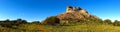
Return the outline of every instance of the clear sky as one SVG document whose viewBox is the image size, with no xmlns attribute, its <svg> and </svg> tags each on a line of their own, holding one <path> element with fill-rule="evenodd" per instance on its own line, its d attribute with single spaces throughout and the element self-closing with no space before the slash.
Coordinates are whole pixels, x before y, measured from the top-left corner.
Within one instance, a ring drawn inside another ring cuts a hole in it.
<svg viewBox="0 0 120 32">
<path fill-rule="evenodd" d="M 9 20 L 14 20 L 18 18 L 24 19 L 30 21 L 30 22 L 33 21 L 37 20 L 41 21 L 45 19 L 46 17 L 53 16 L 60 14 L 64 12 L 65 12 L 66 8 L 66 6 L 74 6 L 83 8 L 87 10 L 90 14 L 95 15 L 101 18 L 102 19 L 107 19 L 116 20 L 120 20 L 120 0 L 0 0 L 0 20 L 11 19 Z"/>
</svg>

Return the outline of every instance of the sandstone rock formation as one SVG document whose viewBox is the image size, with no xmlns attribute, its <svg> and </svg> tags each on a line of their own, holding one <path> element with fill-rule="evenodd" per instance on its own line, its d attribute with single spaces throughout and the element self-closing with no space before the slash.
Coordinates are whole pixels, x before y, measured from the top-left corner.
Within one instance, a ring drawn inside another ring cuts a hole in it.
<svg viewBox="0 0 120 32">
<path fill-rule="evenodd" d="M 53 24 L 51 25 L 56 24 L 71 24 L 84 23 L 88 23 L 86 24 L 93 22 L 98 23 L 101 22 L 102 23 L 100 18 L 99 18 L 96 16 L 89 14 L 85 9 L 78 7 L 67 6 L 66 8 L 66 12 L 63 13 L 56 16 L 49 17 L 45 20 L 40 23 L 43 24 Z M 96 21 L 97 21 L 98 22 L 96 22 Z"/>
<path fill-rule="evenodd" d="M 66 23 L 75 21 L 75 19 L 81 19 L 88 20 L 89 22 L 88 18 L 95 19 L 99 19 L 99 18 L 88 13 L 86 10 L 79 7 L 78 8 L 70 6 L 67 6 L 66 11 L 66 12 L 57 16 L 57 18 L 61 19 L 60 20 L 60 23 Z"/>
</svg>

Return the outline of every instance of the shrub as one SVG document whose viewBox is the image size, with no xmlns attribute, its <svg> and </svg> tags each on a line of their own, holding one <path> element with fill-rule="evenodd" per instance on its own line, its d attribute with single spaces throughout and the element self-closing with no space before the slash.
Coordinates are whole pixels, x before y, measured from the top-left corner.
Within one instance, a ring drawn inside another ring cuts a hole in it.
<svg viewBox="0 0 120 32">
<path fill-rule="evenodd" d="M 114 27 L 115 26 L 120 26 L 120 21 L 116 20 L 113 22 Z"/>
<path fill-rule="evenodd" d="M 8 20 L 2 21 L 0 21 L 0 25 L 3 27 L 6 27 L 11 28 L 13 26 L 18 26 L 18 25 L 27 23 L 27 21 L 25 20 L 19 19 L 15 20 L 11 20 L 11 22 L 8 18 Z"/>
<path fill-rule="evenodd" d="M 47 24 L 54 25 L 59 24 L 59 20 L 60 21 L 56 16 L 53 16 L 49 17 L 44 21 L 40 23 Z"/>
<path fill-rule="evenodd" d="M 112 24 L 111 20 L 107 19 L 105 21 L 104 19 L 104 24 Z"/>
<path fill-rule="evenodd" d="M 31 23 L 36 24 L 40 24 L 40 22 L 38 21 L 34 21 Z"/>
</svg>

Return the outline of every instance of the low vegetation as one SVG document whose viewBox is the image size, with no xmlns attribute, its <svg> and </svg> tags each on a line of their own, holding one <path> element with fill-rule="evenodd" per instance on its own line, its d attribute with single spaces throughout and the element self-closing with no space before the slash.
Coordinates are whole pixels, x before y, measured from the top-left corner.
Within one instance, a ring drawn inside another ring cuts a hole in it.
<svg viewBox="0 0 120 32">
<path fill-rule="evenodd" d="M 77 22 L 70 23 L 68 22 L 70 24 L 60 24 L 59 19 L 55 16 L 50 16 L 52 17 L 48 17 L 45 21 L 41 22 L 38 21 L 28 22 L 25 20 L 20 19 L 14 20 L 10 20 L 0 21 L 0 32 L 116 32 L 120 31 L 120 21 L 116 20 L 114 22 L 110 22 L 112 21 L 108 19 L 105 20 L 97 19 L 98 20 L 91 19 L 91 21 L 82 20 L 81 18 L 81 20 L 79 19 L 74 20 Z"/>
</svg>

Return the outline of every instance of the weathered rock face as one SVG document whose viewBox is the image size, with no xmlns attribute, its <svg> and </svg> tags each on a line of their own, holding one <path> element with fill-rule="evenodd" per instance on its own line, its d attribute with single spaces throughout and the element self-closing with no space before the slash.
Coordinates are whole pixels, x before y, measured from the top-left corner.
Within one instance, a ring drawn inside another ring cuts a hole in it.
<svg viewBox="0 0 120 32">
<path fill-rule="evenodd" d="M 81 15 L 83 14 L 76 13 L 74 12 L 72 13 L 67 13 L 61 14 L 57 16 L 60 20 L 60 23 L 68 23 L 68 21 L 74 21 L 76 19 L 81 19 L 85 17 Z"/>
<path fill-rule="evenodd" d="M 67 6 L 66 11 L 66 12 L 70 12 L 68 13 L 72 12 L 76 12 L 76 8 L 75 7 Z"/>
<path fill-rule="evenodd" d="M 86 10 L 79 7 L 78 8 L 78 13 L 87 14 L 89 13 L 86 11 Z"/>
<path fill-rule="evenodd" d="M 88 12 L 86 10 L 79 7 L 78 8 L 70 6 L 67 6 L 66 11 L 66 13 L 77 13 L 84 14 L 88 15 Z"/>
<path fill-rule="evenodd" d="M 83 14 L 75 13 L 66 13 L 58 15 L 58 18 L 62 20 L 72 19 L 76 19 L 83 18 L 85 17 L 81 15 Z"/>
<path fill-rule="evenodd" d="M 86 10 L 79 7 L 78 8 L 69 6 L 67 6 L 66 11 L 66 12 L 57 16 L 60 20 L 60 23 L 68 23 L 70 21 L 74 21 L 76 19 L 83 19 L 87 20 L 87 18 L 89 18 L 93 19 L 91 18 L 98 19 L 98 17 L 92 15 L 87 12 Z"/>
</svg>

